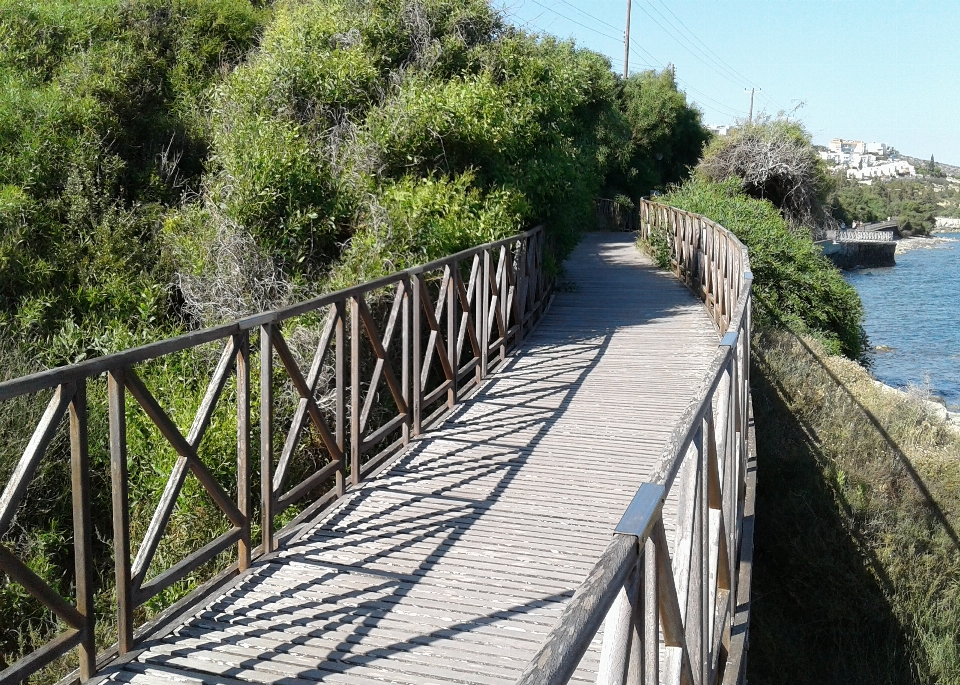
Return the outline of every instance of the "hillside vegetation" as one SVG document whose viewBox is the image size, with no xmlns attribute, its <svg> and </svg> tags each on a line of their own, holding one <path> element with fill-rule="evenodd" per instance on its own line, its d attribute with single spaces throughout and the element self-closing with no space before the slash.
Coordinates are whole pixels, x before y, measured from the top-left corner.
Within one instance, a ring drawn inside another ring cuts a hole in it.
<svg viewBox="0 0 960 685">
<path fill-rule="evenodd" d="M 243 0 L 44 1 L 10 0 L 0 4 L 0 337 L 37 365 L 48 366 L 123 347 L 152 336 L 155 323 L 168 315 L 170 266 L 160 259 L 159 221 L 166 209 L 179 201 L 183 193 L 199 190 L 208 144 L 202 112 L 206 88 L 253 46 L 266 13 Z M 20 372 L 21 368 L 0 370 L 4 377 Z"/>
<path fill-rule="evenodd" d="M 863 310 L 857 294 L 812 243 L 810 229 L 829 217 L 830 192 L 838 192 L 844 201 L 913 192 L 911 185 L 845 186 L 833 190 L 812 153 L 809 138 L 795 122 L 761 121 L 729 139 L 710 143 L 694 177 L 671 190 L 662 200 L 672 205 L 707 216 L 734 232 L 749 248 L 754 279 L 752 388 L 758 457 L 754 574 L 748 677 L 754 683 L 960 683 L 960 614 L 957 610 L 960 581 L 960 471 L 957 460 L 960 436 L 928 401 L 922 387 L 904 394 L 879 385 L 858 362 L 869 348 L 861 326 Z M 766 151 L 789 163 L 780 171 Z"/>
<path fill-rule="evenodd" d="M 960 185 L 940 179 L 925 178 L 921 179 L 899 179 L 873 183 L 869 186 L 861 184 L 854 180 L 837 179 L 829 198 L 830 209 L 834 217 L 850 226 L 854 221 L 867 223 L 886 220 L 889 216 L 897 218 L 901 230 L 908 235 L 926 235 L 934 230 L 936 216 L 951 217 L 960 216 Z"/>
<path fill-rule="evenodd" d="M 759 473 L 757 493 L 754 579 L 748 676 L 755 683 L 847 684 L 960 683 L 960 462 L 960 436 L 928 402 L 923 387 L 904 394 L 878 385 L 860 365 L 829 353 L 816 341 L 782 328 L 765 330 L 754 343 L 753 402 L 756 420 Z"/>
<path fill-rule="evenodd" d="M 231 0 L 0 0 L 0 379 L 96 356 L 280 305 L 425 261 L 543 223 L 548 233 L 548 268 L 554 270 L 594 219 L 594 201 L 600 194 L 631 201 L 686 175 L 708 134 L 668 73 L 642 73 L 624 81 L 612 73 L 606 58 L 566 42 L 512 28 L 483 0 L 287 0 L 275 3 Z M 73 594 L 68 440 L 62 431 L 51 444 L 12 526 L 2 540 L 65 597 Z M 88 384 L 99 646 L 115 641 L 109 460 L 104 382 L 96 378 Z M 177 455 L 131 400 L 127 410 L 133 552 L 144 533 Z M 190 426 L 219 351 L 213 345 L 138 365 L 137 372 L 178 426 Z M 227 529 L 227 523 L 193 477 L 187 479 L 150 573 L 151 578 Z M 0 590 L 0 662 L 9 663 L 63 629 L 18 584 L 5 582 Z M 0 405 L 0 480 L 8 480 L 49 398 L 43 393 Z M 235 493 L 236 417 L 218 408 L 198 453 L 228 493 Z M 139 608 L 134 620 L 147 621 L 230 560 L 229 552 Z M 316 321 L 290 321 L 290 339 L 296 356 L 316 342 Z M 34 678 L 37 683 L 55 680 L 74 663 L 64 658 Z M 236 390 L 231 380 L 222 403 L 229 405 Z"/>
</svg>

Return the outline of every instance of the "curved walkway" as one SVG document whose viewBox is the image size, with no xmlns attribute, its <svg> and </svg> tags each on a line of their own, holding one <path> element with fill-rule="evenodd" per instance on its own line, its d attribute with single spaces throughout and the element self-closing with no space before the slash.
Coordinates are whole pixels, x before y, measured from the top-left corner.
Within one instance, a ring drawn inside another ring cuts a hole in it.
<svg viewBox="0 0 960 685">
<path fill-rule="evenodd" d="M 519 351 L 440 427 L 425 434 L 378 477 L 367 482 L 273 557 L 258 563 L 174 631 L 145 645 L 135 658 L 102 673 L 110 681 L 142 683 L 373 683 L 514 683 L 603 549 L 633 494 L 654 469 L 666 439 L 701 381 L 718 343 L 717 332 L 699 300 L 670 275 L 654 268 L 625 234 L 589 234 L 572 256 L 549 313 Z M 599 637 L 581 666 L 596 671 Z M 668 499 L 664 517 L 669 524 L 674 512 Z M 586 674 L 575 682 L 594 682 Z"/>
</svg>

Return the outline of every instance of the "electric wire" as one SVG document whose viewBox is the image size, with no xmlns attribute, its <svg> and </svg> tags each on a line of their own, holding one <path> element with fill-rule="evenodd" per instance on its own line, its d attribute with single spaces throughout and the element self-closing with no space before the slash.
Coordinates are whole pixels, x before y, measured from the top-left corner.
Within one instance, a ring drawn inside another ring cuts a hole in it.
<svg viewBox="0 0 960 685">
<path fill-rule="evenodd" d="M 693 57 L 711 69 L 722 78 L 739 87 L 744 86 L 742 81 L 726 73 L 716 65 L 716 63 L 695 51 L 696 47 L 688 40 L 684 42 L 682 34 L 676 35 L 677 29 L 670 23 L 666 19 L 652 4 L 649 8 L 658 13 L 667 25 L 659 21 L 644 7 L 642 3 L 637 3 L 637 7 L 655 24 L 659 27 L 681 47 Z"/>
<path fill-rule="evenodd" d="M 649 6 L 654 11 L 680 36 L 684 38 L 689 46 L 681 44 L 698 59 L 717 73 L 736 85 L 741 86 L 745 84 L 749 87 L 753 87 L 759 90 L 757 86 L 724 63 L 711 57 L 702 49 L 697 46 L 684 34 L 684 30 L 679 28 L 655 6 L 650 1 Z M 683 25 L 692 38 L 699 40 L 695 34 Z M 680 42 L 677 37 L 670 33 L 671 37 Z M 699 54 L 692 52 L 690 48 L 695 49 Z"/>
<path fill-rule="evenodd" d="M 728 63 L 683 22 L 683 20 L 674 12 L 670 8 L 663 0 L 657 0 L 662 7 L 672 16 L 673 16 L 692 38 L 698 42 L 707 51 L 732 75 L 738 78 L 750 88 L 754 89 L 768 105 L 779 110 L 785 110 L 787 109 L 768 93 L 764 91 L 755 82 L 748 78 Z"/>
<path fill-rule="evenodd" d="M 551 7 L 546 6 L 537 0 L 530 0 L 535 4 L 567 20 L 574 24 L 603 36 L 616 40 L 622 40 L 622 36 L 613 35 L 592 27 L 586 25 L 562 13 Z"/>
<path fill-rule="evenodd" d="M 709 96 L 685 82 L 682 82 L 686 89 L 698 93 L 701 97 L 713 103 L 715 107 L 723 110 L 723 113 L 729 116 L 741 117 L 744 112 L 739 112 L 728 106 Z M 617 27 L 590 13 L 577 7 L 566 0 L 557 0 L 561 3 L 575 10 L 581 14 L 601 24 L 617 30 Z M 660 68 L 664 68 L 662 64 L 657 61 L 650 52 L 644 49 L 631 38 L 630 42 L 632 47 L 646 55 L 648 59 L 652 60 L 655 64 L 659 64 Z M 733 82 L 739 86 L 744 82 L 750 83 L 745 79 L 741 82 Z M 621 65 L 623 64 L 622 60 L 618 60 Z M 677 37 L 671 35 L 676 41 Z M 654 66 L 649 64 L 644 65 L 645 66 Z M 677 28 L 671 24 L 674 29 Z M 664 27 L 658 23 L 659 26 Z"/>
<path fill-rule="evenodd" d="M 684 90 L 697 94 L 697 100 L 706 100 L 712 103 L 711 108 L 716 109 L 722 114 L 742 119 L 744 112 L 721 102 L 681 79 L 676 79 L 677 83 L 683 86 Z M 615 36 L 598 28 L 589 26 L 558 11 L 554 8 L 546 5 L 538 0 L 530 0 L 536 5 L 580 27 L 604 37 L 615 40 L 622 40 L 623 36 Z M 664 69 L 665 67 L 655 56 L 631 38 L 630 43 L 633 48 L 643 54 L 653 64 L 640 64 L 639 66 Z M 565 0 L 557 1 L 572 8 L 580 14 L 615 30 L 620 29 L 594 15 L 573 5 Z M 676 37 L 652 17 L 649 13 L 645 12 L 655 23 L 676 41 L 680 42 Z M 624 61 L 607 55 L 610 60 L 622 66 Z M 531 19 L 523 24 L 537 28 L 533 23 Z M 504 9 L 506 13 L 519 20 L 517 15 Z M 688 47 L 680 43 L 689 52 L 697 57 Z"/>
<path fill-rule="evenodd" d="M 684 80 L 675 77 L 677 83 L 683 86 L 686 91 L 691 91 L 699 95 L 699 99 L 704 99 L 711 102 L 714 109 L 718 109 L 723 114 L 737 118 L 741 118 L 744 112 L 736 109 L 713 98 L 702 91 L 694 87 Z M 663 69 L 666 67 L 661 63 L 648 51 L 637 43 L 631 38 L 631 46 L 636 50 L 641 52 L 646 55 Z"/>
</svg>

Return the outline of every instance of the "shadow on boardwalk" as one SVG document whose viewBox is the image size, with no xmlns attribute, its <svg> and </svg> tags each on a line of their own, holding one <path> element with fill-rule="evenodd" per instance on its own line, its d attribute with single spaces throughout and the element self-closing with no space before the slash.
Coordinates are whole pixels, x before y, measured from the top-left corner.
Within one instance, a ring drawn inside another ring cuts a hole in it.
<svg viewBox="0 0 960 685">
<path fill-rule="evenodd" d="M 148 646 L 137 662 L 112 675 L 119 680 L 202 676 L 208 682 L 404 682 L 513 683 L 607 543 L 612 530 L 637 487 L 654 469 L 665 439 L 699 382 L 717 344 L 716 333 L 701 304 L 676 280 L 644 263 L 628 235 L 588 235 L 568 265 L 566 283 L 540 327 L 470 401 L 460 406 L 442 426 L 426 434 L 380 476 L 364 484 L 327 517 L 313 525 L 269 563 L 261 563 L 172 634 Z M 596 668 L 596 649 L 585 657 L 583 666 Z M 577 675 L 576 682 L 591 682 L 596 676 Z"/>
</svg>

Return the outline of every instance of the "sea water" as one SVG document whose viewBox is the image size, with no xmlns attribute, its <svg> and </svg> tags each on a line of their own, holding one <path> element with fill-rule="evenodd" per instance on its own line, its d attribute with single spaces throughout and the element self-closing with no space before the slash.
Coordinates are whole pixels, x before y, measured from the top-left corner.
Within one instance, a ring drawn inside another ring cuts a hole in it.
<svg viewBox="0 0 960 685">
<path fill-rule="evenodd" d="M 943 398 L 952 410 L 960 409 L 960 285 L 960 234 L 942 234 L 950 241 L 897 254 L 895 267 L 864 269 L 845 273 L 847 280 L 859 293 L 865 309 L 865 327 L 871 347 L 872 372 L 878 380 L 897 388 L 928 385 L 932 394 Z"/>
</svg>

